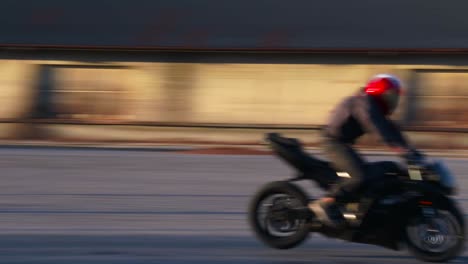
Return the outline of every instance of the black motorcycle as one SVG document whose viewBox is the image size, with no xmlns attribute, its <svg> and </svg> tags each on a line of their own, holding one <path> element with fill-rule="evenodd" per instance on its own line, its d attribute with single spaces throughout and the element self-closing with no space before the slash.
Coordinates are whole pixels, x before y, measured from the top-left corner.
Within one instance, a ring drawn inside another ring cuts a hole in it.
<svg viewBox="0 0 468 264">
<path fill-rule="evenodd" d="M 350 175 L 345 172 L 335 172 L 327 162 L 317 159 L 306 153 L 298 140 L 284 137 L 273 133 L 267 135 L 266 139 L 276 154 L 298 170 L 298 176 L 288 180 L 268 183 L 256 193 L 249 206 L 249 223 L 259 239 L 269 246 L 278 249 L 288 249 L 297 246 L 305 240 L 310 232 L 317 232 L 327 236 L 358 243 L 372 244 L 399 251 L 406 246 L 419 260 L 435 262 L 446 262 L 456 257 L 462 252 L 465 236 L 465 228 L 463 215 L 453 199 L 448 196 L 455 194 L 455 182 L 452 175 L 441 161 L 422 164 L 408 164 L 405 168 L 397 163 L 388 161 L 369 163 L 367 168 L 373 179 L 365 187 L 361 195 L 345 204 L 339 205 L 345 221 L 345 227 L 335 229 L 322 224 L 311 212 L 303 213 L 311 200 L 296 182 L 303 180 L 312 180 L 325 190 L 329 189 L 340 180 Z"/>
</svg>

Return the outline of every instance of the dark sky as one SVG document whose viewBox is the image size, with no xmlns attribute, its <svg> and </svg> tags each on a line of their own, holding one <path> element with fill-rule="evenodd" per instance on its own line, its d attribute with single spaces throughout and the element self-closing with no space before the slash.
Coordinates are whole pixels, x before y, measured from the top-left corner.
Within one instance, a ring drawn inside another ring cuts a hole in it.
<svg viewBox="0 0 468 264">
<path fill-rule="evenodd" d="M 0 45 L 16 44 L 87 46 L 195 48 L 233 49 L 282 48 L 311 49 L 326 48 L 468 48 L 468 1 L 464 0 L 441 1 L 437 0 L 328 0 L 319 1 L 309 0 L 3 0 L 0 10 Z"/>
</svg>

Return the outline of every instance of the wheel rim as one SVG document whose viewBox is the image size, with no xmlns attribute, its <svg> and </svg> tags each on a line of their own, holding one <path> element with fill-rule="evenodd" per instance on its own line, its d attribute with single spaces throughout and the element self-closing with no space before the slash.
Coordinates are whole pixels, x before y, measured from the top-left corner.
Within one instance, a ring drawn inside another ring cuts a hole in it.
<svg viewBox="0 0 468 264">
<path fill-rule="evenodd" d="M 446 211 L 438 210 L 436 215 L 431 217 L 424 217 L 416 219 L 407 228 L 408 238 L 412 244 L 421 250 L 432 253 L 443 253 L 451 249 L 457 245 L 462 232 L 462 228 L 454 216 L 450 212 Z"/>
<path fill-rule="evenodd" d="M 305 224 L 305 220 L 301 219 L 292 219 L 288 214 L 289 209 L 305 206 L 296 198 L 287 194 L 273 194 L 266 197 L 260 201 L 257 211 L 257 219 L 262 229 L 271 236 L 280 237 L 288 237 L 297 233 L 303 226 Z"/>
</svg>

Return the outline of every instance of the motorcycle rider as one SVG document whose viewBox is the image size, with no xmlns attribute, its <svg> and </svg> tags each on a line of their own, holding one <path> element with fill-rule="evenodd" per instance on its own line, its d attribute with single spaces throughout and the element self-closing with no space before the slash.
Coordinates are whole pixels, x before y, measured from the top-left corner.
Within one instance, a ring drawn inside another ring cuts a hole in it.
<svg viewBox="0 0 468 264">
<path fill-rule="evenodd" d="M 309 204 L 309 209 L 326 225 L 337 228 L 343 224 L 343 217 L 337 205 L 343 203 L 357 195 L 371 175 L 365 172 L 365 161 L 352 147 L 356 139 L 367 133 L 376 134 L 398 154 L 408 159 L 416 158 L 421 155 L 409 145 L 399 129 L 388 117 L 397 107 L 402 89 L 401 81 L 397 77 L 387 74 L 378 74 L 371 78 L 363 89 L 357 94 L 344 99 L 333 111 L 327 125 L 324 130 L 324 152 L 337 172 L 346 172 L 348 177 L 341 181 L 324 197 Z"/>
</svg>

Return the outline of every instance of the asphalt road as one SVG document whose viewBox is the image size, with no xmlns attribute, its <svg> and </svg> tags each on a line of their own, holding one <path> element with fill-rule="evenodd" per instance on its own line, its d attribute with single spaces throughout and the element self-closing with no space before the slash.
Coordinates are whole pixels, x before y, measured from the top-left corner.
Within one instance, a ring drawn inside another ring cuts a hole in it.
<svg viewBox="0 0 468 264">
<path fill-rule="evenodd" d="M 164 152 L 23 148 L 0 149 L 1 186 L 0 195 L 0 263 L 161 263 L 168 264 L 191 263 L 209 264 L 222 263 L 258 264 L 339 263 L 418 263 L 415 259 L 406 252 L 396 252 L 374 246 L 347 243 L 314 235 L 301 248 L 285 251 L 274 250 L 264 246 L 254 238 L 247 226 L 245 213 L 248 200 L 258 187 L 269 181 L 283 179 L 291 175 L 292 170 L 272 156 L 254 156 L 192 155 Z M 461 192 L 457 198 L 464 209 L 468 213 L 468 191 L 467 159 L 445 159 L 457 175 Z M 468 263 L 468 257 L 466 253 L 455 262 Z M 319 193 L 315 187 L 309 185 L 311 193 Z"/>
</svg>

